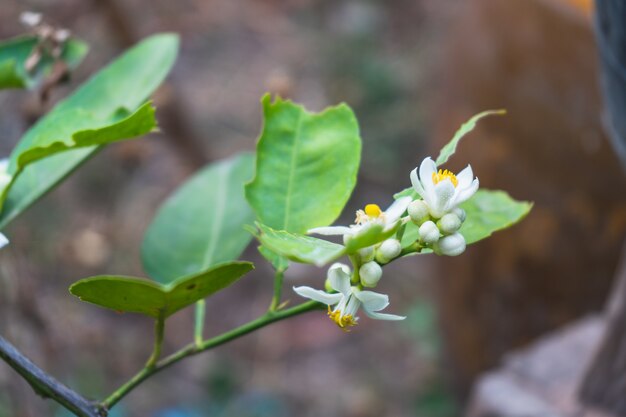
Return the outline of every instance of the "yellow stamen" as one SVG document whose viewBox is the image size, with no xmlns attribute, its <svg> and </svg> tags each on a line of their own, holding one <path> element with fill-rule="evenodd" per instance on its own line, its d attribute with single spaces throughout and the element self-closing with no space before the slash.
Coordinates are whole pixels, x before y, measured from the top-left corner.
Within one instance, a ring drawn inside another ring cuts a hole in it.
<svg viewBox="0 0 626 417">
<path fill-rule="evenodd" d="M 454 187 L 457 187 L 458 183 L 457 177 L 450 171 L 449 170 L 445 170 L 439 169 L 440 170 L 436 173 L 433 172 L 432 176 L 432 180 L 434 184 L 436 184 L 443 180 L 448 179 L 450 180 Z"/>
<path fill-rule="evenodd" d="M 348 332 L 350 331 L 348 327 L 354 326 L 358 324 L 354 317 L 351 315 L 341 315 L 341 311 L 337 310 L 338 311 L 332 311 L 329 305 L 328 310 L 328 317 L 332 320 L 344 331 Z"/>
<path fill-rule="evenodd" d="M 378 205 L 374 204 L 369 204 L 365 206 L 365 213 L 370 217 L 376 218 L 379 217 L 382 213 L 382 211 Z"/>
</svg>

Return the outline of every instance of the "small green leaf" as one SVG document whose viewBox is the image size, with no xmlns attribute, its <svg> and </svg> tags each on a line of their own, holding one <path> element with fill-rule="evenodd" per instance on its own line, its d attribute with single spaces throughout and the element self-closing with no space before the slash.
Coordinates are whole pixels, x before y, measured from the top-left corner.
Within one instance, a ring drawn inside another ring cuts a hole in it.
<svg viewBox="0 0 626 417">
<path fill-rule="evenodd" d="M 451 141 L 442 148 L 436 160 L 436 164 L 440 166 L 447 162 L 451 155 L 455 153 L 457 145 L 464 136 L 475 128 L 478 121 L 483 118 L 492 115 L 502 115 L 506 114 L 506 110 L 488 110 L 475 115 L 462 125 L 458 131 L 456 132 Z"/>
<path fill-rule="evenodd" d="M 253 265 L 248 262 L 232 262 L 216 266 L 204 272 L 179 279 L 168 285 L 163 285 L 144 279 L 132 277 L 103 275 L 83 279 L 73 284 L 70 288 L 70 292 L 84 301 L 120 312 L 134 312 L 157 318 L 161 315 L 166 318 L 178 311 L 227 287 L 239 279 L 253 269 Z"/>
<path fill-rule="evenodd" d="M 361 143 L 357 121 L 351 109 L 345 104 L 329 108 L 318 114 L 309 113 L 302 106 L 277 98 L 272 104 L 270 95 L 265 95 L 262 100 L 265 122 L 257 147 L 256 174 L 252 182 L 246 185 L 246 197 L 261 222 L 275 229 L 304 234 L 310 228 L 330 225 L 341 213 L 355 185 L 360 158 Z"/>
<path fill-rule="evenodd" d="M 474 196 L 460 206 L 466 211 L 466 219 L 459 232 L 465 237 L 467 244 L 474 243 L 488 237 L 495 232 L 510 227 L 521 220 L 528 214 L 532 207 L 532 203 L 524 201 L 516 201 L 503 191 L 483 190 L 476 191 Z"/>
<path fill-rule="evenodd" d="M 161 285 L 144 279 L 131 277 L 102 275 L 83 279 L 73 284 L 70 288 L 70 292 L 84 301 L 120 312 L 130 312 L 142 314 L 157 318 L 167 303 L 164 289 Z"/>
<path fill-rule="evenodd" d="M 253 237 L 243 228 L 243 224 L 251 224 L 254 220 L 254 215 L 244 197 L 243 184 L 252 177 L 254 166 L 254 157 L 250 154 L 243 154 L 217 163 L 210 164 L 184 183 L 161 207 L 146 233 L 142 247 L 142 258 L 145 269 L 149 276 L 162 283 L 170 282 L 178 277 L 196 273 L 216 264 L 237 259 Z"/>
<path fill-rule="evenodd" d="M 151 37 L 140 43 L 95 75 L 70 96 L 59 104 L 24 135 L 12 153 L 12 170 L 16 167 L 17 159 L 23 152 L 37 147 L 50 145 L 50 140 L 59 140 L 57 135 L 63 115 L 91 115 L 86 117 L 91 124 L 86 126 L 81 117 L 67 118 L 63 123 L 64 138 L 85 128 L 102 127 L 119 121 L 122 115 L 134 114 L 164 79 L 174 62 L 177 53 L 178 41 L 177 36 L 164 34 Z M 98 150 L 98 145 L 72 150 L 47 157 L 28 166 L 11 187 L 0 215 L 0 230 Z"/>
<path fill-rule="evenodd" d="M 231 285 L 249 272 L 255 268 L 251 262 L 230 262 L 217 265 L 208 271 L 187 277 L 181 278 L 166 286 L 168 303 L 166 310 L 166 317 L 183 308 L 207 297 Z"/>
<path fill-rule="evenodd" d="M 399 223 L 394 227 L 387 230 L 381 225 L 373 223 L 367 226 L 359 231 L 359 233 L 351 237 L 347 240 L 344 252 L 346 254 L 351 254 L 356 252 L 360 249 L 375 245 L 389 238 L 395 234 L 398 228 Z"/>
<path fill-rule="evenodd" d="M 413 187 L 409 187 L 397 193 L 393 196 L 395 200 L 396 200 L 403 197 L 409 196 L 413 198 L 414 199 L 416 199 L 420 197 Z"/>
<path fill-rule="evenodd" d="M 35 48 L 38 41 L 36 36 L 31 35 L 17 37 L 0 43 L 0 89 L 15 88 L 26 88 L 30 89 L 34 88 L 47 76 L 51 73 L 55 61 L 51 56 L 44 54 L 38 64 L 32 72 L 28 72 L 25 67 L 25 63 Z M 74 39 L 70 39 L 64 44 L 60 59 L 66 64 L 68 69 L 72 70 L 78 66 L 88 51 L 88 47 L 84 42 Z"/>
<path fill-rule="evenodd" d="M 258 240 L 268 249 L 277 254 L 285 257 L 293 261 L 301 263 L 313 264 L 321 266 L 341 256 L 344 252 L 345 248 L 341 245 L 308 236 L 288 232 L 283 230 L 279 231 L 273 229 L 263 224 L 257 223 L 260 232 L 257 236 Z"/>
<path fill-rule="evenodd" d="M 409 221 L 405 226 L 404 232 L 402 236 L 401 243 L 402 248 L 405 248 L 413 244 L 419 237 L 419 227 L 413 222 Z"/>
</svg>

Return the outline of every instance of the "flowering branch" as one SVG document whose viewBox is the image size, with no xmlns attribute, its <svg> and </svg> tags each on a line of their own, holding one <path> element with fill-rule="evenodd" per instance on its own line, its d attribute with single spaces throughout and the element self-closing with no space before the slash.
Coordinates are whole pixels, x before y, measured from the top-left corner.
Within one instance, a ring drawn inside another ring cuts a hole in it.
<svg viewBox="0 0 626 417">
<path fill-rule="evenodd" d="M 145 367 L 133 377 L 103 401 L 99 405 L 102 410 L 107 411 L 116 404 L 136 387 L 151 376 L 172 365 L 186 358 L 214 348 L 245 335 L 251 332 L 273 323 L 323 307 L 318 302 L 310 301 L 288 309 L 277 311 L 270 311 L 259 317 L 243 325 L 210 339 L 204 341 L 200 344 L 192 343 L 158 362 L 151 367 Z"/>
</svg>

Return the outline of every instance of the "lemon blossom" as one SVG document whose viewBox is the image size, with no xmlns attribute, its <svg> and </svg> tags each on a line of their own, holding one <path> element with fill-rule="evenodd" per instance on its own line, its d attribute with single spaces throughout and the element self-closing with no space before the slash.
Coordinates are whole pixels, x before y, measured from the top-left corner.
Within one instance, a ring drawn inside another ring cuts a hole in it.
<svg viewBox="0 0 626 417">
<path fill-rule="evenodd" d="M 357 210 L 356 215 L 355 224 L 348 226 L 339 226 L 319 227 L 308 230 L 308 233 L 324 235 L 343 235 L 345 239 L 358 233 L 368 227 L 374 224 L 379 224 L 384 226 L 384 232 L 388 231 L 395 227 L 408 206 L 411 202 L 411 197 L 403 197 L 396 200 L 388 209 L 383 212 L 377 204 L 369 204 L 365 206 L 364 210 Z"/>
<path fill-rule="evenodd" d="M 0 159 L 0 192 L 2 192 L 10 183 L 12 179 L 12 176 L 8 174 L 9 163 L 9 159 L 5 158 L 4 159 Z"/>
<path fill-rule="evenodd" d="M 357 325 L 359 319 L 357 315 L 359 308 L 362 308 L 368 316 L 374 319 L 385 320 L 402 320 L 406 317 L 388 314 L 378 312 L 389 305 L 388 296 L 370 291 L 364 291 L 355 286 L 352 286 L 350 280 L 350 268 L 346 265 L 340 263 L 336 263 L 331 266 L 328 272 L 328 280 L 331 288 L 338 293 L 329 293 L 306 286 L 294 287 L 294 291 L 301 296 L 328 305 L 328 316 L 333 321 L 341 328 L 345 330 L 350 327 Z"/>
<path fill-rule="evenodd" d="M 479 182 L 478 178 L 474 178 L 471 166 L 468 166 L 456 175 L 447 170 L 438 170 L 435 162 L 430 157 L 426 157 L 420 165 L 418 174 L 418 168 L 414 169 L 410 174 L 410 178 L 414 189 L 423 199 L 428 206 L 431 215 L 435 218 L 440 218 L 445 214 L 453 210 L 461 203 L 469 199 L 477 190 L 479 186 Z"/>
<path fill-rule="evenodd" d="M 8 173 L 9 159 L 5 158 L 0 160 L 0 195 L 10 183 L 12 178 Z M 0 248 L 6 246 L 9 242 L 7 238 L 0 232 Z"/>
</svg>

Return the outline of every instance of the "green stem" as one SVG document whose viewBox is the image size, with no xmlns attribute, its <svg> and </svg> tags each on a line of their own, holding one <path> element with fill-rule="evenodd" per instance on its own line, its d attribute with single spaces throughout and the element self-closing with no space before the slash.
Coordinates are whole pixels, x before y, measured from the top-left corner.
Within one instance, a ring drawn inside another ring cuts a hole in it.
<svg viewBox="0 0 626 417">
<path fill-rule="evenodd" d="M 145 368 L 153 368 L 156 364 L 161 354 L 163 340 L 164 338 L 164 334 L 165 318 L 161 314 L 157 319 L 155 323 L 155 340 L 153 352 L 151 356 L 146 363 Z"/>
<path fill-rule="evenodd" d="M 354 254 L 349 256 L 349 258 L 352 264 L 353 268 L 353 274 L 351 278 L 351 283 L 354 285 L 360 283 L 360 280 L 359 269 L 361 265 L 360 263 L 360 259 L 358 254 Z"/>
<path fill-rule="evenodd" d="M 284 270 L 278 269 L 275 274 L 274 283 L 274 292 L 272 300 L 270 306 L 268 310 L 269 312 L 273 312 L 277 310 L 280 304 L 281 295 L 282 291 L 282 287 L 284 276 Z"/>
<path fill-rule="evenodd" d="M 195 310 L 195 318 L 194 337 L 194 341 L 196 346 L 200 346 L 203 340 L 203 335 L 205 319 L 205 315 L 206 309 L 205 300 L 201 300 L 196 303 Z"/>
<path fill-rule="evenodd" d="M 243 325 L 210 339 L 203 341 L 200 345 L 190 344 L 158 362 L 152 368 L 144 368 L 127 382 L 119 388 L 100 404 L 103 409 L 108 410 L 116 404 L 125 396 L 145 380 L 151 376 L 187 357 L 192 356 L 211 349 L 243 336 L 253 331 L 266 326 L 270 324 L 320 308 L 322 305 L 314 301 L 309 301 L 288 309 L 272 312 L 268 312 L 262 316 Z"/>
</svg>

